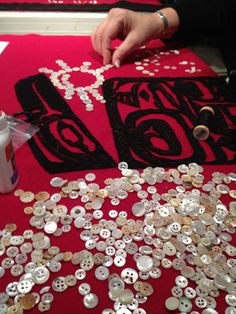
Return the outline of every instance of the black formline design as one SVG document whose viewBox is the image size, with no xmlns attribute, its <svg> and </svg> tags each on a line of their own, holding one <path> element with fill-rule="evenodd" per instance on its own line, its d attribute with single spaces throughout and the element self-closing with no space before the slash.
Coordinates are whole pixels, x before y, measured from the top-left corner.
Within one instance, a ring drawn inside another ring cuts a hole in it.
<svg viewBox="0 0 236 314">
<path fill-rule="evenodd" d="M 200 164 L 213 164 L 236 163 L 236 100 L 232 99 L 228 93 L 225 78 L 216 77 L 178 78 L 160 77 L 162 78 L 118 78 L 110 79 L 104 82 L 103 87 L 104 95 L 108 114 L 113 131 L 114 140 L 120 160 L 125 160 L 133 168 L 137 168 L 151 166 L 176 166 L 180 163 L 187 163 L 194 161 Z M 193 137 L 192 132 L 199 110 L 203 105 L 214 105 L 215 115 L 213 126 L 211 126 L 212 132 L 218 139 L 211 136 L 203 143 L 198 141 Z M 151 138 L 167 142 L 168 149 L 158 149 L 151 144 Z M 122 120 L 122 106 L 128 106 L 134 108 L 131 113 Z M 142 110 L 142 97 L 145 101 L 149 101 L 150 109 Z M 188 156 L 184 154 L 188 144 L 192 154 Z M 182 128 L 182 134 L 184 134 L 184 138 L 180 139 L 180 134 L 175 133 Z M 175 125 L 171 125 L 168 121 L 171 119 Z M 228 122 L 235 127 L 229 128 Z M 229 149 L 232 155 L 226 153 Z M 209 159 L 209 154 L 215 155 Z M 124 85 L 129 87 L 124 89 Z M 166 116 L 166 121 L 162 118 Z"/>
</svg>

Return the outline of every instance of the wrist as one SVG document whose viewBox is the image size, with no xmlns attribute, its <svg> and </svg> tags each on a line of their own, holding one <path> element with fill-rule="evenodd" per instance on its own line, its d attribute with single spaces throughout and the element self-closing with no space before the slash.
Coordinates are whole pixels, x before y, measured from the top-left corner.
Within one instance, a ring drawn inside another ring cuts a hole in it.
<svg viewBox="0 0 236 314">
<path fill-rule="evenodd" d="M 161 22 L 161 29 L 162 29 L 160 34 L 166 35 L 165 34 L 167 31 L 168 33 L 169 25 L 169 21 L 166 14 L 160 10 L 158 11 L 156 11 L 155 14 L 160 18 Z"/>
<path fill-rule="evenodd" d="M 160 38 L 165 37 L 169 37 L 173 35 L 178 29 L 179 25 L 179 17 L 177 13 L 174 9 L 168 7 L 157 11 L 153 14 L 156 16 L 157 30 L 156 37 Z"/>
</svg>

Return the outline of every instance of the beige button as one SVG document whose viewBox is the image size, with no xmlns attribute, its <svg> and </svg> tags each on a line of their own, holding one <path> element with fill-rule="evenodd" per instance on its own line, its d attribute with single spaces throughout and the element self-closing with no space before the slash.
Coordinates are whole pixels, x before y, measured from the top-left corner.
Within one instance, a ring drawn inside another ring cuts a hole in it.
<svg viewBox="0 0 236 314">
<path fill-rule="evenodd" d="M 236 199 L 236 190 L 230 190 L 229 193 L 230 197 L 233 197 L 231 198 Z"/>
<path fill-rule="evenodd" d="M 18 304 L 14 305 L 12 305 L 8 308 L 7 313 L 8 314 L 23 314 L 23 308 Z"/>
<path fill-rule="evenodd" d="M 24 190 L 20 189 L 18 189 L 14 191 L 14 196 L 18 197 L 24 193 Z"/>
<path fill-rule="evenodd" d="M 168 256 L 174 256 L 176 254 L 176 250 L 175 246 L 170 242 L 168 241 L 164 243 L 163 248 L 164 253 Z"/>
<path fill-rule="evenodd" d="M 24 208 L 24 213 L 28 215 L 32 214 L 33 212 L 33 207 L 29 206 L 28 206 Z"/>
<path fill-rule="evenodd" d="M 108 196 L 108 191 L 105 189 L 101 189 L 96 192 L 96 193 L 98 197 L 105 198 Z"/>
<path fill-rule="evenodd" d="M 142 295 L 147 297 L 148 296 L 152 295 L 154 291 L 153 288 L 151 284 L 147 282 L 143 282 L 140 287 L 139 291 Z"/>
<path fill-rule="evenodd" d="M 167 259 L 168 258 L 164 258 L 161 260 L 161 264 L 163 268 L 168 269 L 172 267 L 172 263 L 171 260 Z"/>
<path fill-rule="evenodd" d="M 17 225 L 13 223 L 9 223 L 11 224 L 6 224 L 4 229 L 9 232 L 13 232 L 17 230 Z"/>
<path fill-rule="evenodd" d="M 39 193 L 35 194 L 35 199 L 38 201 L 45 201 L 49 199 L 50 198 L 50 194 L 49 193 L 45 191 L 40 191 L 42 192 L 37 192 Z"/>
<path fill-rule="evenodd" d="M 96 265 L 102 265 L 104 263 L 105 259 L 105 255 L 102 253 L 95 253 L 93 257 L 94 263 Z"/>
<path fill-rule="evenodd" d="M 34 296 L 31 294 L 27 294 L 23 296 L 20 301 L 20 305 L 24 310 L 28 310 L 32 309 L 35 305 L 36 304 L 36 300 Z"/>
<path fill-rule="evenodd" d="M 21 202 L 25 203 L 29 203 L 33 201 L 35 197 L 33 193 L 29 191 L 25 192 L 20 195 L 20 198 Z"/>
<path fill-rule="evenodd" d="M 72 257 L 73 257 L 73 253 L 70 251 L 68 251 L 64 253 L 64 257 L 63 260 L 64 262 L 68 262 L 71 261 Z"/>
<path fill-rule="evenodd" d="M 134 297 L 134 296 L 133 292 L 129 289 L 126 289 L 122 290 L 120 295 L 119 296 L 119 301 L 123 304 L 130 304 L 132 301 Z"/>
</svg>

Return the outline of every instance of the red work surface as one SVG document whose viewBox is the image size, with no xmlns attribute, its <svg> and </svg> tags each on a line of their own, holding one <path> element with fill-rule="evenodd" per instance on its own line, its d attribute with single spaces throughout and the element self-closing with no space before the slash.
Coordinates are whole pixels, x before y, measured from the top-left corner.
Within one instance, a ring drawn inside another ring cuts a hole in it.
<svg viewBox="0 0 236 314">
<path fill-rule="evenodd" d="M 25 36 L 1 36 L 0 41 L 6 41 L 10 43 L 0 56 L 0 64 L 2 75 L 0 98 L 1 109 L 10 115 L 23 110 L 15 94 L 15 84 L 20 80 L 38 74 L 38 70 L 44 67 L 58 71 L 58 65 L 55 61 L 61 59 L 73 67 L 80 67 L 85 60 L 91 62 L 91 69 L 101 68 L 101 59 L 93 51 L 88 37 L 50 37 L 31 35 Z M 112 68 L 103 73 L 106 80 L 115 77 L 148 77 L 137 69 L 133 61 L 149 59 L 147 67 L 157 77 L 165 76 L 169 78 L 180 77 L 215 76 L 214 72 L 201 60 L 189 50 L 185 48 L 170 51 L 162 42 L 152 42 L 148 49 L 143 49 L 132 56 L 126 64 L 122 65 L 120 69 Z M 105 185 L 104 180 L 108 178 L 117 178 L 121 176 L 120 172 L 117 168 L 94 170 L 89 168 L 82 171 L 70 171 L 63 173 L 50 174 L 44 170 L 32 154 L 29 144 L 25 144 L 17 151 L 15 156 L 20 175 L 18 188 L 35 193 L 42 191 L 47 191 L 52 194 L 59 190 L 51 187 L 49 183 L 53 177 L 59 176 L 68 180 L 76 180 L 80 178 L 84 178 L 87 173 L 92 172 L 96 174 L 95 181 L 102 189 Z M 96 293 L 99 298 L 99 304 L 95 309 L 91 310 L 84 308 L 81 295 L 77 292 L 80 281 L 73 287 L 69 287 L 64 293 L 59 293 L 49 290 L 55 295 L 50 312 L 55 313 L 101 313 L 104 308 L 113 308 L 113 303 L 108 296 L 108 280 L 100 281 L 95 278 L 93 268 L 82 282 L 89 282 L 92 288 L 91 292 Z M 70 100 L 66 100 L 75 114 L 82 119 L 86 126 L 118 165 L 119 161 L 104 104 L 93 99 L 94 111 L 87 112 L 79 97 L 75 96 Z M 171 294 L 171 289 L 175 284 L 175 278 L 179 273 L 171 268 L 167 270 L 160 266 L 163 275 L 158 279 L 147 279 L 154 286 L 154 292 L 148 299 L 146 303 L 139 306 L 151 314 L 156 313 L 161 314 L 168 313 L 164 305 L 166 300 Z M 13 234 L 22 234 L 24 230 L 33 229 L 29 223 L 30 216 L 24 214 L 24 208 L 34 203 L 24 204 L 12 193 L 0 196 L 1 217 L 0 230 L 4 229 L 6 223 L 16 223 L 19 229 Z M 80 232 L 84 229 L 75 229 L 72 224 L 72 229 L 69 233 L 65 233 L 59 237 L 48 235 L 52 244 L 60 247 L 62 252 L 68 251 L 77 252 L 85 248 L 84 243 L 80 238 Z M 108 213 L 110 209 L 128 212 L 128 218 L 136 219 L 131 212 L 132 204 L 138 200 L 135 193 L 130 193 L 129 197 L 116 206 L 110 204 L 110 199 L 106 199 L 103 206 L 104 218 L 109 220 Z M 51 273 L 50 278 L 43 286 L 35 285 L 32 291 L 38 291 L 45 286 L 49 286 L 56 277 L 74 273 L 78 267 L 73 265 L 69 262 L 64 262 L 62 268 L 59 273 Z M 203 165 L 204 169 L 205 183 L 211 178 L 211 173 L 215 171 L 226 173 L 236 171 L 234 164 L 229 165 Z M 90 74 L 78 72 L 73 82 L 79 86 L 85 86 L 94 82 Z M 8 283 L 19 279 L 11 276 L 9 270 L 6 270 L 6 274 L 0 281 L 0 291 L 4 291 Z M 224 299 L 225 293 L 221 291 L 221 295 L 217 300 L 217 311 L 222 314 L 226 306 Z M 69 211 L 73 206 L 82 204 L 80 199 L 73 200 L 66 198 L 59 203 L 66 205 Z M 176 186 L 165 181 L 161 184 L 157 184 L 158 193 L 162 193 Z M 153 72 L 157 66 L 153 63 L 149 62 L 154 56 L 151 52 L 158 53 L 160 59 L 159 72 Z M 132 256 L 128 256 L 125 267 L 136 268 Z M 112 266 L 109 273 L 120 273 L 122 268 Z M 193 65 L 202 72 L 186 73 Z M 228 203 L 233 200 L 225 195 L 222 200 Z M 37 306 L 28 313 L 38 313 Z M 235 189 L 235 183 L 230 183 L 231 189 Z M 34 229 L 34 233 L 43 231 Z M 125 287 L 132 289 L 129 284 Z M 6 256 L 0 257 L 0 261 Z"/>
<path fill-rule="evenodd" d="M 0 10 L 34 10 L 63 11 L 81 11 L 96 12 L 107 11 L 114 7 L 118 7 L 125 8 L 133 10 L 142 11 L 152 12 L 156 10 L 161 4 L 161 2 L 157 0 L 151 0 L 144 2 L 140 0 L 118 1 L 120 0 L 35 0 L 37 1 L 29 0 L 2 0 L 0 3 Z"/>
<path fill-rule="evenodd" d="M 0 2 L 9 3 L 37 3 L 48 4 L 52 3 L 65 4 L 92 4 L 96 5 L 103 4 L 107 4 L 111 5 L 114 4 L 119 3 L 119 1 L 111 0 L 74 0 L 76 1 L 70 0 L 57 1 L 49 0 L 40 0 L 36 1 L 30 0 L 13 0 L 15 1 L 9 0 L 5 0 Z M 155 5 L 160 4 L 160 1 L 154 0 L 150 0 L 146 2 L 146 5 Z M 143 4 L 143 1 L 133 0 L 128 0 L 130 1 L 125 1 L 123 2 L 130 3 L 136 3 Z"/>
</svg>

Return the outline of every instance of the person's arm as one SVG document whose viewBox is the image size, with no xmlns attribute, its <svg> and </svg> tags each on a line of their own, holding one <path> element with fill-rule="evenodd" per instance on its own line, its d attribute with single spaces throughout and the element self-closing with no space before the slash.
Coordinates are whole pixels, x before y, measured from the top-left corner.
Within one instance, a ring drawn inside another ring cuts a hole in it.
<svg viewBox="0 0 236 314">
<path fill-rule="evenodd" d="M 176 11 L 172 8 L 162 8 L 160 11 L 166 20 L 168 25 L 163 20 L 160 16 L 160 14 L 155 13 L 149 14 L 139 13 L 124 9 L 114 9 L 110 10 L 106 19 L 100 24 L 91 37 L 94 50 L 98 52 L 103 58 L 103 63 L 106 64 L 111 62 L 118 67 L 127 55 L 136 49 L 142 46 L 152 39 L 157 38 L 162 38 L 174 34 L 178 28 L 179 24 L 179 19 Z M 113 53 L 112 48 L 112 41 L 118 38 L 124 41 L 119 46 Z"/>
<path fill-rule="evenodd" d="M 103 58 L 104 65 L 111 62 L 118 67 L 125 57 L 133 51 L 145 44 L 152 39 L 157 38 L 163 38 L 170 37 L 176 33 L 179 37 L 192 38 L 213 35 L 221 35 L 234 29 L 236 24 L 236 0 L 178 0 L 174 4 L 163 7 L 159 10 L 160 13 L 143 14 L 123 9 L 112 9 L 105 20 L 95 31 L 92 36 L 92 43 L 94 48 Z M 112 49 L 112 41 L 117 38 L 124 40 L 119 47 L 113 52 Z"/>
</svg>

